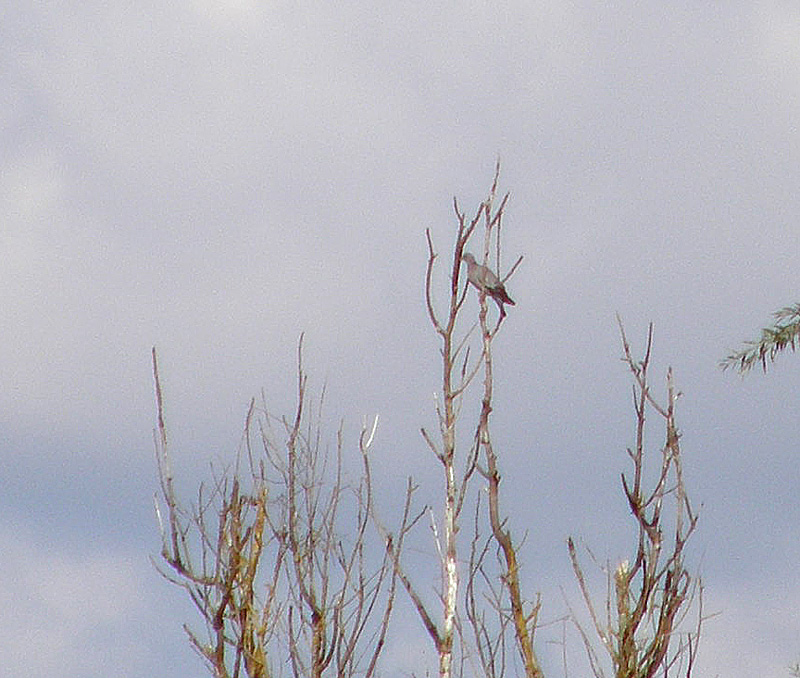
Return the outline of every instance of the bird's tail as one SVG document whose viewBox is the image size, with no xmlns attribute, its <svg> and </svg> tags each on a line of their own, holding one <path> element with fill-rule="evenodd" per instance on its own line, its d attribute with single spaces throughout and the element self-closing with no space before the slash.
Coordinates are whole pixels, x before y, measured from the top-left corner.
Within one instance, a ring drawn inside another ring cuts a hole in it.
<svg viewBox="0 0 800 678">
<path fill-rule="evenodd" d="M 500 301 L 513 306 L 515 303 L 503 288 L 498 296 Z"/>
</svg>

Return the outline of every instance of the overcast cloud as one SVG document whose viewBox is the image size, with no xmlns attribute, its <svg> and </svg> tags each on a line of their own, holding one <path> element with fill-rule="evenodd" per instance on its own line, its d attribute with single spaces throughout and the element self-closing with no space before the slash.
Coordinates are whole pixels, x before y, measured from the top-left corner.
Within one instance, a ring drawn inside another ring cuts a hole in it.
<svg viewBox="0 0 800 678">
<path fill-rule="evenodd" d="M 425 227 L 443 252 L 451 246 L 453 195 L 470 212 L 486 196 L 497 156 L 502 160 L 501 189 L 512 192 L 504 223 L 506 261 L 526 257 L 507 287 L 516 301 L 496 345 L 496 430 L 517 532 L 531 530 L 525 571 L 531 595 L 541 589 L 547 620 L 565 612 L 559 586 L 578 601 L 563 542 L 572 533 L 605 558 L 622 559 L 627 515 L 618 482 L 634 427 L 614 315 L 619 310 L 635 348 L 642 349 L 648 322 L 654 321 L 656 375 L 672 365 L 683 396 L 679 415 L 688 487 L 702 509 L 693 557 L 707 584 L 706 611 L 721 613 L 707 624 L 698 676 L 781 676 L 800 655 L 800 563 L 797 441 L 800 437 L 800 356 L 782 356 L 768 376 L 721 374 L 717 361 L 768 322 L 773 309 L 799 300 L 794 276 L 800 266 L 800 8 L 786 2 L 527 2 L 413 3 L 220 1 L 115 3 L 8 3 L 0 11 L 0 317 L 4 331 L 0 358 L 1 609 L 10 620 L 0 644 L 9 675 L 185 677 L 204 674 L 180 627 L 193 613 L 179 591 L 159 580 L 147 558 L 160 548 L 151 504 L 156 482 L 151 435 L 154 417 L 149 347 L 159 350 L 177 468 L 190 488 L 209 462 L 235 452 L 249 399 L 263 390 L 276 412 L 292 409 L 296 339 L 305 331 L 307 364 L 314 388 L 327 384 L 330 420 L 356 432 L 363 415 L 381 414 L 377 446 L 385 488 L 401 487 L 408 472 L 434 488 L 439 475 L 417 431 L 432 422 L 439 348 L 424 309 Z M 388 649 L 385 676 L 424 672 L 395 647 Z M 540 633 L 541 651 L 561 631 L 552 626 Z"/>
</svg>

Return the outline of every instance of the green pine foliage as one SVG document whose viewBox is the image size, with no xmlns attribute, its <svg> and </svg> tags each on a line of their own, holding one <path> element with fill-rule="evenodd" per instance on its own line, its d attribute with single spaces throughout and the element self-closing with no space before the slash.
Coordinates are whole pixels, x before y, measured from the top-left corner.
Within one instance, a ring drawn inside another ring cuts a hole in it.
<svg viewBox="0 0 800 678">
<path fill-rule="evenodd" d="M 775 361 L 777 355 L 789 347 L 794 351 L 800 339 L 800 302 L 774 312 L 775 323 L 770 326 L 763 328 L 759 339 L 745 342 L 744 348 L 727 356 L 719 362 L 723 370 L 730 368 L 738 370 L 740 374 L 745 374 L 753 367 L 760 364 L 765 373 L 767 369 L 767 364 Z"/>
</svg>

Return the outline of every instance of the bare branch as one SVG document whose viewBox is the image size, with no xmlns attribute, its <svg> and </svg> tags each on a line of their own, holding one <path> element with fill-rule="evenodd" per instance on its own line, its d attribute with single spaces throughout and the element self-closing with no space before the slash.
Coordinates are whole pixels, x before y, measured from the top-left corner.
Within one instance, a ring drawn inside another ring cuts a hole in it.
<svg viewBox="0 0 800 678">
<path fill-rule="evenodd" d="M 280 419 L 284 444 L 272 440 L 269 415 L 249 404 L 243 439 L 234 464 L 219 473 L 212 468 L 212 483 L 199 487 L 196 507 L 183 509 L 174 491 L 168 461 L 160 381 L 154 355 L 159 431 L 155 436 L 163 512 L 158 501 L 156 511 L 162 537 L 162 557 L 169 569 L 158 568 L 167 580 L 186 590 L 206 624 L 207 640 L 187 628 L 190 642 L 205 660 L 211 673 L 218 678 L 268 678 L 271 661 L 283 663 L 288 656 L 296 673 L 319 677 L 331 666 L 339 676 L 363 675 L 374 675 L 387 632 L 395 590 L 395 567 L 387 553 L 377 565 L 370 565 L 375 550 L 369 549 L 367 527 L 372 509 L 371 483 L 365 475 L 355 487 L 346 485 L 343 472 L 343 440 L 341 427 L 337 434 L 335 462 L 330 469 L 321 434 L 321 409 L 314 421 L 307 414 L 307 377 L 303 369 L 301 334 L 297 356 L 297 402 L 292 419 Z M 374 442 L 378 421 L 376 417 L 370 430 L 365 425 L 358 440 L 367 473 L 367 451 Z M 240 457 L 246 458 L 250 475 L 243 473 Z M 261 442 L 260 454 L 253 449 L 252 440 Z"/>
<path fill-rule="evenodd" d="M 691 605 L 692 578 L 684 565 L 684 548 L 696 527 L 697 521 L 684 486 L 678 431 L 675 421 L 675 404 L 680 394 L 675 390 L 672 369 L 667 372 L 667 405 L 657 402 L 651 393 L 648 380 L 654 329 L 649 325 L 644 358 L 638 361 L 634 359 L 621 322 L 618 316 L 624 359 L 634 380 L 635 444 L 626 451 L 633 465 L 632 477 L 622 474 L 623 490 L 637 527 L 636 552 L 632 564 L 625 560 L 613 571 L 613 582 L 609 583 L 608 603 L 615 602 L 614 610 L 609 606 L 607 623 L 602 626 L 591 601 L 587 584 L 579 564 L 572 539 L 568 543 L 573 569 L 596 632 L 610 656 L 616 675 L 650 678 L 663 670 L 664 676 L 681 663 L 686 652 L 695 653 L 702 619 L 702 607 L 699 612 L 697 632 L 680 635 L 679 628 Z M 645 489 L 645 423 L 647 410 L 653 410 L 665 424 L 666 439 L 660 455 L 660 465 L 651 489 Z M 669 506 L 672 511 L 672 536 L 668 534 L 664 510 Z M 598 676 L 596 658 L 590 653 L 590 663 Z M 690 672 L 693 665 L 693 655 L 688 662 Z"/>
</svg>

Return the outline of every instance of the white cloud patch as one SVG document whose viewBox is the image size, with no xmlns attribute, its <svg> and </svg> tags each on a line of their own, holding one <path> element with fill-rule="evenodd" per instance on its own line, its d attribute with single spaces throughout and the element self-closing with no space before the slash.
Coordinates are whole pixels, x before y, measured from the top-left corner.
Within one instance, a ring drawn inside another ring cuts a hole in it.
<svg viewBox="0 0 800 678">
<path fill-rule="evenodd" d="M 11 675 L 47 675 L 78 676 L 124 675 L 137 664 L 136 654 L 145 648 L 135 648 L 136 625 L 143 613 L 143 581 L 134 562 L 143 557 L 139 554 L 96 552 L 68 553 L 26 536 L 6 525 L 1 538 L 3 547 L 0 553 L 0 579 L 6 583 L 0 591 L 0 608 L 6 611 L 7 629 L 0 639 L 0 650 L 5 658 L 5 670 Z M 114 666 L 124 666 L 122 672 L 114 670 Z"/>
</svg>

